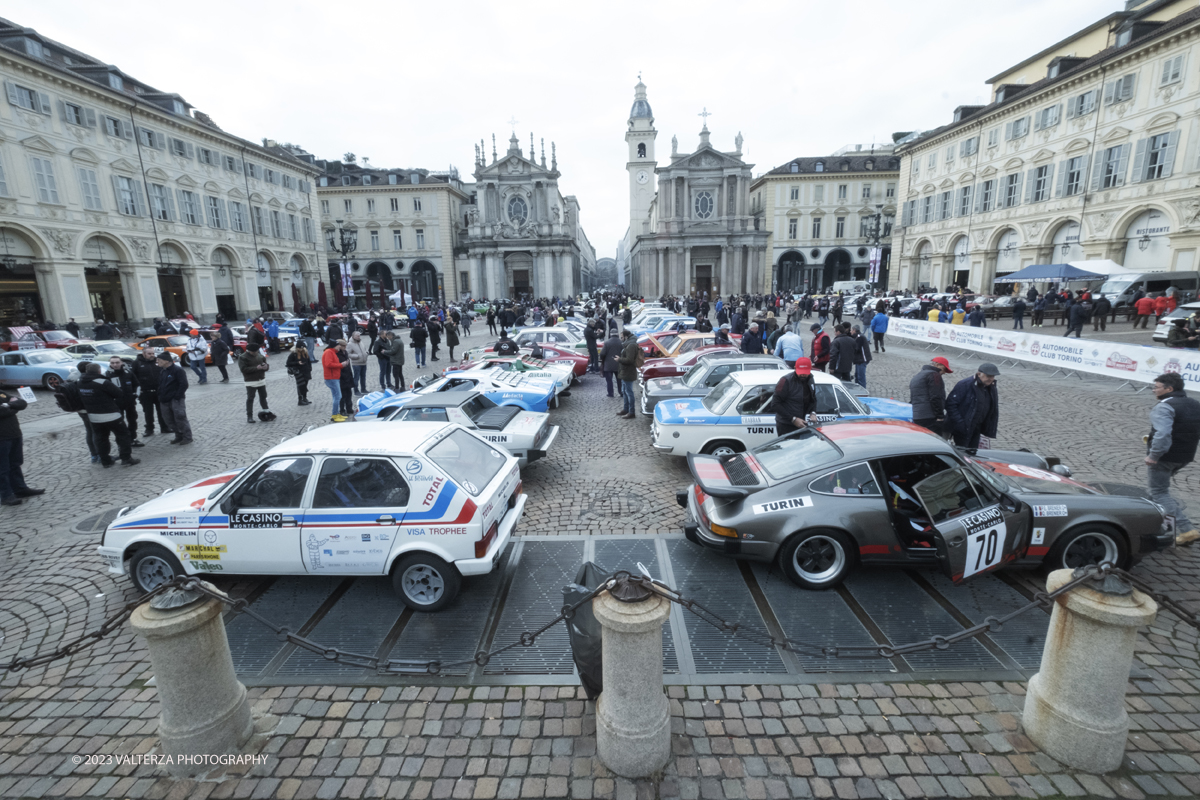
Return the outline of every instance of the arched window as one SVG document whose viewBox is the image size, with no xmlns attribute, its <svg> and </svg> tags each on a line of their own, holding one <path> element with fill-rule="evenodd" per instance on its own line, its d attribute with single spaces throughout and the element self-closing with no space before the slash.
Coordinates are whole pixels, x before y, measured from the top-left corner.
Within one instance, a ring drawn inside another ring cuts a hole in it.
<svg viewBox="0 0 1200 800">
<path fill-rule="evenodd" d="M 815 163 L 815 171 L 819 173 L 824 171 L 824 164 L 821 160 Z"/>
<path fill-rule="evenodd" d="M 639 158 L 646 158 L 646 147 L 644 143 L 639 143 L 637 149 L 637 154 Z"/>
</svg>

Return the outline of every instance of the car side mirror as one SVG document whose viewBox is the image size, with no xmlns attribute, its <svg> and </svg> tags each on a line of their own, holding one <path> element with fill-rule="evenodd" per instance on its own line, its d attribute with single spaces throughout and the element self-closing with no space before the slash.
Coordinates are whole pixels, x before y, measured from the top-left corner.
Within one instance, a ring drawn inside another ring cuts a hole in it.
<svg viewBox="0 0 1200 800">
<path fill-rule="evenodd" d="M 230 495 L 223 499 L 220 504 L 221 512 L 227 515 L 234 511 L 233 497 Z"/>
<path fill-rule="evenodd" d="M 1019 512 L 1022 506 L 1021 502 L 1009 494 L 1002 492 L 1001 495 L 1001 505 L 1006 512 L 1014 513 Z"/>
</svg>

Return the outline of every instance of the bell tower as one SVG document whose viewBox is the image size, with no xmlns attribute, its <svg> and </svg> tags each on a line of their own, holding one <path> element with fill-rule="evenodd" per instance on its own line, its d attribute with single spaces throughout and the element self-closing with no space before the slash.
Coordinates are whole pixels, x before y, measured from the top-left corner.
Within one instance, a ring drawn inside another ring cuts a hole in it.
<svg viewBox="0 0 1200 800">
<path fill-rule="evenodd" d="M 657 192 L 656 163 L 654 149 L 657 132 L 653 125 L 653 114 L 647 99 L 646 90 L 639 73 L 639 80 L 635 88 L 635 97 L 632 107 L 625 136 L 628 147 L 627 169 L 629 176 L 630 198 L 630 242 L 636 241 L 637 236 L 647 232 L 643 230 L 643 223 L 649 219 L 649 207 Z"/>
</svg>

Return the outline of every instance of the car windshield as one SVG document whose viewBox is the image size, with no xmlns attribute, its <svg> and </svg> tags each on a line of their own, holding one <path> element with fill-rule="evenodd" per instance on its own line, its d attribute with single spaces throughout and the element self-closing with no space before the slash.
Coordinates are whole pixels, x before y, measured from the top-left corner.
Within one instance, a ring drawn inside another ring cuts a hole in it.
<svg viewBox="0 0 1200 800">
<path fill-rule="evenodd" d="M 168 345 L 178 347 L 187 345 L 188 339 L 190 337 L 184 336 L 171 336 L 167 337 Z"/>
<path fill-rule="evenodd" d="M 692 359 L 692 354 L 683 354 L 673 358 L 673 363 L 678 366 L 682 366 L 686 364 L 688 360 Z"/>
<path fill-rule="evenodd" d="M 702 401 L 706 409 L 715 414 L 721 414 L 741 392 L 741 385 L 731 378 L 726 378 L 709 392 Z"/>
<path fill-rule="evenodd" d="M 690 388 L 694 388 L 701 384 L 708 370 L 708 365 L 702 363 L 698 363 L 689 370 L 685 375 L 683 379 L 683 383 Z"/>
<path fill-rule="evenodd" d="M 61 351 L 56 350 L 52 351 L 32 352 L 26 356 L 29 364 L 46 364 L 62 362 L 74 362 L 70 355 Z"/>
<path fill-rule="evenodd" d="M 61 341 L 73 338 L 70 334 L 64 331 L 47 331 L 42 334 L 46 341 Z"/>
<path fill-rule="evenodd" d="M 464 402 L 461 408 L 462 412 L 473 422 L 477 421 L 480 416 L 490 409 L 498 405 L 484 395 L 478 395 Z"/>
<path fill-rule="evenodd" d="M 754 457 L 772 479 L 777 480 L 793 476 L 836 461 L 841 455 L 840 451 L 830 442 L 812 430 L 804 430 L 794 435 L 776 440 L 752 450 Z"/>
<path fill-rule="evenodd" d="M 113 355 L 127 355 L 136 356 L 137 352 L 127 345 L 116 343 L 109 343 L 96 346 L 97 351 L 103 353 Z"/>
<path fill-rule="evenodd" d="M 454 480 L 474 496 L 478 496 L 506 464 L 505 455 L 495 448 L 464 430 L 456 430 L 438 442 L 427 451 L 427 455 Z"/>
<path fill-rule="evenodd" d="M 678 336 L 665 336 L 658 338 L 658 345 L 666 352 L 670 352 L 674 343 L 678 338 Z"/>
<path fill-rule="evenodd" d="M 1111 279 L 1104 282 L 1100 289 L 1100 293 L 1107 295 L 1121 295 L 1133 282 L 1133 280 L 1127 279 Z"/>
</svg>

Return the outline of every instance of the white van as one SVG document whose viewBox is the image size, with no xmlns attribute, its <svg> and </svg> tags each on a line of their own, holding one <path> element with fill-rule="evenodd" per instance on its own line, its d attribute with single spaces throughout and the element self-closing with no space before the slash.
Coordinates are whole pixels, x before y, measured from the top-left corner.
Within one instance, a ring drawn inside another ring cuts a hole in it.
<svg viewBox="0 0 1200 800">
<path fill-rule="evenodd" d="M 871 292 L 871 286 L 868 282 L 862 281 L 838 281 L 833 283 L 832 288 L 832 294 L 836 295 L 839 291 L 845 295 L 854 295 Z"/>
<path fill-rule="evenodd" d="M 1177 303 L 1181 304 L 1195 300 L 1200 289 L 1200 272 L 1188 271 L 1186 272 L 1136 272 L 1109 275 L 1098 290 L 1112 303 L 1114 308 L 1122 307 L 1130 303 L 1139 289 L 1153 298 L 1163 294 L 1170 288 L 1174 288 Z"/>
</svg>

